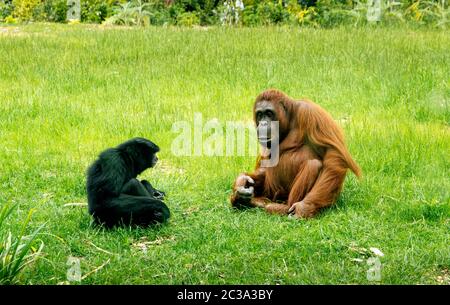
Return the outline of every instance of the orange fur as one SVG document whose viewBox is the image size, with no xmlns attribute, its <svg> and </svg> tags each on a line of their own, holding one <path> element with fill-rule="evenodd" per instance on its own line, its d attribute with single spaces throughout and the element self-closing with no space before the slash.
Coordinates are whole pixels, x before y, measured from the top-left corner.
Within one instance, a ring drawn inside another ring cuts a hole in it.
<svg viewBox="0 0 450 305">
<path fill-rule="evenodd" d="M 349 168 L 356 176 L 361 177 L 361 170 L 352 158 L 345 145 L 343 133 L 341 129 L 327 112 L 318 105 L 308 100 L 293 100 L 281 91 L 272 89 L 264 91 L 256 98 L 254 110 L 259 101 L 269 101 L 274 105 L 279 123 L 280 138 L 279 153 L 279 163 L 274 167 L 264 168 L 260 167 L 260 161 L 266 157 L 258 156 L 255 172 L 243 174 L 254 179 L 254 197 L 244 203 L 236 191 L 238 186 L 234 184 L 231 200 L 232 206 L 244 205 L 254 207 L 265 207 L 269 213 L 287 214 L 291 206 L 297 217 L 310 217 L 316 214 L 318 210 L 335 202 L 342 188 L 346 173 Z M 283 200 L 284 204 L 272 203 Z"/>
</svg>

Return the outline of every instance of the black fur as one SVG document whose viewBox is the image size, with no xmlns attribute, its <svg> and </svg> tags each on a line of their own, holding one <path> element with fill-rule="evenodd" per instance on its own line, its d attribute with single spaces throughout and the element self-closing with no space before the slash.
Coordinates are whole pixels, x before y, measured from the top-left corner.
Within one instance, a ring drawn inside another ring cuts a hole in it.
<svg viewBox="0 0 450 305">
<path fill-rule="evenodd" d="M 114 148 L 107 149 L 100 154 L 98 158 L 89 168 L 87 174 L 87 188 L 89 213 L 94 217 L 96 223 L 111 227 L 121 224 L 130 225 L 147 226 L 152 224 L 165 222 L 170 216 L 170 212 L 163 200 L 165 193 L 153 188 L 151 184 L 145 180 L 140 181 L 135 178 L 146 169 L 154 166 L 158 160 L 156 154 L 159 150 L 158 146 L 149 140 L 142 138 L 133 138 Z"/>
</svg>

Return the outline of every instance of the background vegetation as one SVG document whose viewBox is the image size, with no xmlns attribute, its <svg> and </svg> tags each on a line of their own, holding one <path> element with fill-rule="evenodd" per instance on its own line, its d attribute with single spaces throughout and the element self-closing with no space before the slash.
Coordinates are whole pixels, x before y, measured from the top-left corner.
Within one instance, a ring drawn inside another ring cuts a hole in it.
<svg viewBox="0 0 450 305">
<path fill-rule="evenodd" d="M 133 0 L 129 1 L 121 0 L 81 0 L 81 21 L 89 23 L 100 23 L 126 25 L 180 25 L 184 26 L 205 25 L 236 25 L 251 26 L 280 24 L 319 27 L 329 27 L 344 24 L 358 26 L 368 24 L 367 17 L 369 8 L 376 0 L 244 0 Z M 376 23 L 388 25 L 409 23 L 418 26 L 424 25 L 434 27 L 447 28 L 449 23 L 449 11 L 448 0 L 379 0 L 381 4 L 380 19 L 370 23 Z M 65 22 L 68 8 L 67 0 L 0 0 L 0 21 L 10 23 L 36 21 Z"/>
<path fill-rule="evenodd" d="M 450 38 L 447 32 L 428 28 L 344 28 L 324 29 L 272 27 L 257 28 L 107 27 L 82 25 L 33 24 L 35 25 L 0 27 L 0 205 L 16 204 L 18 208 L 1 225 L 1 229 L 19 236 L 30 209 L 36 210 L 26 232 L 34 232 L 45 225 L 37 236 L 41 242 L 33 245 L 42 255 L 17 278 L 20 283 L 37 284 L 67 283 L 68 259 L 75 256 L 81 260 L 81 284 L 141 283 L 187 284 L 242 283 L 300 284 L 317 283 L 374 283 L 367 280 L 369 248 L 374 247 L 382 251 L 381 283 L 449 283 L 450 183 L 449 179 L 450 121 L 449 56 Z M 215 117 L 221 121 L 252 121 L 251 107 L 256 94 L 269 87 L 276 87 L 295 97 L 309 97 L 327 109 L 345 130 L 350 151 L 362 168 L 365 177 L 359 182 L 350 173 L 338 203 L 312 220 L 296 221 L 255 210 L 241 212 L 231 210 L 228 200 L 231 185 L 237 174 L 253 167 L 255 157 L 176 157 L 170 150 L 173 139 L 179 135 L 171 131 L 173 122 L 184 120 L 192 123 L 194 113 L 202 113 L 204 122 Z M 69 204 L 86 202 L 85 170 L 101 150 L 135 136 L 143 136 L 154 140 L 162 148 L 159 166 L 143 175 L 168 194 L 167 201 L 173 216 L 167 225 L 152 229 L 121 229 L 106 231 L 92 226 L 86 207 Z M 2 238 L 0 244 L 5 245 L 8 238 Z"/>
</svg>

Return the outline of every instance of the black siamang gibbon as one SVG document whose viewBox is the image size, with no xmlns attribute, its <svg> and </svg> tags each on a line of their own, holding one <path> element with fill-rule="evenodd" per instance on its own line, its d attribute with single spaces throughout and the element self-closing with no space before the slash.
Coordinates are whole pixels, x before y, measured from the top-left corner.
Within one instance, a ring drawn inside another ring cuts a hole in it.
<svg viewBox="0 0 450 305">
<path fill-rule="evenodd" d="M 87 188 L 89 213 L 93 216 L 95 223 L 110 227 L 118 225 L 128 225 L 145 226 L 165 222 L 170 216 L 170 211 L 163 201 L 165 193 L 156 189 L 146 180 L 139 181 L 136 177 L 145 170 L 154 166 L 158 160 L 156 154 L 160 149 L 156 144 L 144 138 L 133 138 L 113 148 L 109 148 L 101 153 L 98 158 L 89 168 L 87 172 Z"/>
</svg>

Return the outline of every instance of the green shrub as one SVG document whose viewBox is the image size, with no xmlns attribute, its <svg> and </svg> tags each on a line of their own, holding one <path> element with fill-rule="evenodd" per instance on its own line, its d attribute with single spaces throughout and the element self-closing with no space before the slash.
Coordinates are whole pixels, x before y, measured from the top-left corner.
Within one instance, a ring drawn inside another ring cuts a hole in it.
<svg viewBox="0 0 450 305">
<path fill-rule="evenodd" d="M 180 14 L 177 19 L 177 25 L 185 26 L 189 26 L 190 27 L 194 25 L 199 25 L 200 23 L 200 18 L 193 12 L 185 12 L 181 14 Z"/>
<path fill-rule="evenodd" d="M 415 22 L 419 24 L 427 24 L 443 28 L 447 28 L 449 23 L 450 9 L 448 5 L 448 1 L 444 0 L 432 1 L 421 1 L 419 0 L 414 2 L 409 6 L 406 9 L 404 14 L 406 19 Z"/>
<path fill-rule="evenodd" d="M 199 24 L 200 22 L 197 13 L 194 18 L 191 14 L 187 14 L 182 5 L 178 4 L 174 4 L 166 5 L 164 0 L 133 0 L 115 7 L 113 11 L 113 15 L 105 20 L 104 24 L 127 25 L 139 25 L 143 26 L 149 24 L 160 25 L 177 24 L 191 26 L 189 25 Z"/>
<path fill-rule="evenodd" d="M 284 9 L 281 1 L 277 1 L 275 4 L 273 1 L 266 1 L 259 4 L 257 8 L 256 12 L 259 17 L 261 24 L 264 25 L 278 24 L 283 23 L 289 20 L 289 13 Z"/>
<path fill-rule="evenodd" d="M 8 16 L 4 19 L 5 24 L 6 23 L 9 24 L 13 24 L 17 23 L 17 19 L 16 19 L 10 15 Z"/>
<path fill-rule="evenodd" d="M 250 6 L 246 6 L 242 12 L 242 18 L 241 18 L 243 26 L 256 26 L 261 24 L 261 20 L 259 15 L 257 13 L 257 6 L 253 5 L 248 5 Z"/>
<path fill-rule="evenodd" d="M 0 284 L 9 284 L 17 282 L 17 277 L 24 268 L 37 260 L 42 250 L 44 245 L 42 241 L 40 242 L 39 246 L 35 247 L 36 238 L 43 226 L 41 226 L 34 230 L 31 234 L 27 235 L 25 234 L 33 212 L 31 209 L 25 221 L 22 225 L 19 233 L 15 236 L 7 227 L 6 220 L 12 213 L 16 206 L 11 206 L 5 203 L 0 210 Z"/>
<path fill-rule="evenodd" d="M 150 4 L 147 9 L 151 13 L 149 14 L 150 20 L 150 24 L 156 25 L 160 25 L 175 24 L 176 22 L 176 17 L 182 12 L 184 12 L 180 6 L 181 12 L 178 13 L 173 11 L 172 9 L 175 5 L 171 5 L 167 4 L 166 0 L 145 0 Z"/>
<path fill-rule="evenodd" d="M 81 0 L 81 22 L 100 23 L 110 18 L 106 23 L 115 24 L 140 25 L 152 24 L 157 25 L 176 24 L 186 26 L 219 24 L 252 26 L 263 25 L 291 24 L 293 25 L 330 27 L 342 25 L 350 25 L 359 26 L 367 24 L 378 24 L 393 25 L 406 22 L 417 25 L 447 28 L 449 23 L 449 12 L 448 0 L 381 0 L 381 7 L 379 17 L 372 20 L 367 20 L 372 10 L 368 5 L 374 1 L 364 0 L 242 0 L 245 8 L 237 8 L 236 0 L 131 0 L 128 5 L 128 0 Z M 66 20 L 67 7 L 66 0 L 0 0 L 0 21 L 6 22 L 6 17 L 11 16 L 23 21 L 43 21 L 62 22 Z"/>
<path fill-rule="evenodd" d="M 0 20 L 2 19 L 6 22 L 6 16 L 12 16 L 22 22 L 29 21 L 39 21 L 62 22 L 66 21 L 67 7 L 66 0 L 4 0 L 0 5 Z M 11 21 L 11 17 L 7 20 Z"/>
<path fill-rule="evenodd" d="M 318 0 L 316 5 L 318 16 L 317 20 L 320 25 L 327 27 L 349 23 L 349 12 L 354 8 L 353 1 L 349 0 Z"/>
<path fill-rule="evenodd" d="M 128 3 L 123 4 L 119 7 L 114 9 L 114 12 L 112 16 L 106 19 L 103 23 L 103 24 L 108 25 L 128 25 L 126 26 L 133 25 L 135 23 L 133 15 L 134 13 L 134 9 L 131 2 L 126 2 Z"/>
<path fill-rule="evenodd" d="M 47 0 L 44 1 L 34 9 L 33 15 L 33 19 L 39 21 L 62 22 L 66 21 L 67 12 L 68 8 L 67 4 L 67 0 Z"/>
<path fill-rule="evenodd" d="M 2 0 L 4 1 L 0 1 L 0 22 L 6 20 L 4 19 L 12 15 L 14 7 L 13 8 L 12 0 Z"/>
<path fill-rule="evenodd" d="M 33 20 L 33 16 L 35 8 L 42 4 L 42 0 L 13 0 L 12 5 L 14 6 L 13 17 L 17 18 L 21 21 L 28 21 Z"/>
<path fill-rule="evenodd" d="M 114 10 L 118 5 L 126 2 L 127 1 L 107 0 L 81 0 L 81 21 L 89 23 L 101 23 L 107 18 L 114 14 Z"/>
<path fill-rule="evenodd" d="M 290 0 L 286 6 L 286 9 L 289 14 L 290 23 L 294 24 L 307 25 L 311 25 L 316 26 L 318 25 L 316 21 L 317 13 L 316 8 L 313 6 L 300 5 L 296 0 Z M 309 2 L 304 2 L 307 3 Z"/>
<path fill-rule="evenodd" d="M 253 0 L 244 1 L 244 4 L 247 3 L 243 10 L 241 14 L 242 18 L 242 24 L 246 26 L 267 25 L 290 23 L 292 20 L 290 12 L 284 7 L 281 1 L 275 0 L 269 0 L 261 1 Z"/>
<path fill-rule="evenodd" d="M 217 5 L 218 1 L 220 4 L 220 1 L 210 0 L 205 0 L 204 6 L 202 10 L 199 13 L 200 23 L 203 25 L 211 25 L 216 24 L 220 21 L 219 20 L 217 12 Z"/>
<path fill-rule="evenodd" d="M 175 0 L 169 7 L 175 6 L 175 8 L 178 12 L 177 16 L 175 16 L 175 20 L 184 20 L 188 23 L 195 22 L 195 24 L 214 24 L 218 22 L 217 9 L 221 5 L 224 0 Z M 192 13 L 190 14 L 184 14 L 186 13 Z"/>
<path fill-rule="evenodd" d="M 175 3 L 167 7 L 167 9 L 169 13 L 170 19 L 173 24 L 176 24 L 178 17 L 185 12 L 183 6 Z"/>
<path fill-rule="evenodd" d="M 181 6 L 173 5 L 170 7 L 165 7 L 163 2 L 158 0 L 150 1 L 134 0 L 121 5 L 114 10 L 114 15 L 108 18 L 105 22 L 105 24 L 125 25 L 139 25 L 143 26 L 151 24 L 160 25 L 171 24 L 175 24 L 177 19 L 184 11 Z"/>
<path fill-rule="evenodd" d="M 159 25 L 157 26 L 172 24 L 175 24 L 170 21 L 170 15 L 168 11 L 166 10 L 155 10 L 151 16 L 150 15 L 149 23 L 153 25 Z"/>
<path fill-rule="evenodd" d="M 403 23 L 405 20 L 404 15 L 404 11 L 402 3 L 399 2 L 389 1 L 384 5 L 383 10 L 382 22 L 388 24 L 394 24 Z"/>
</svg>

